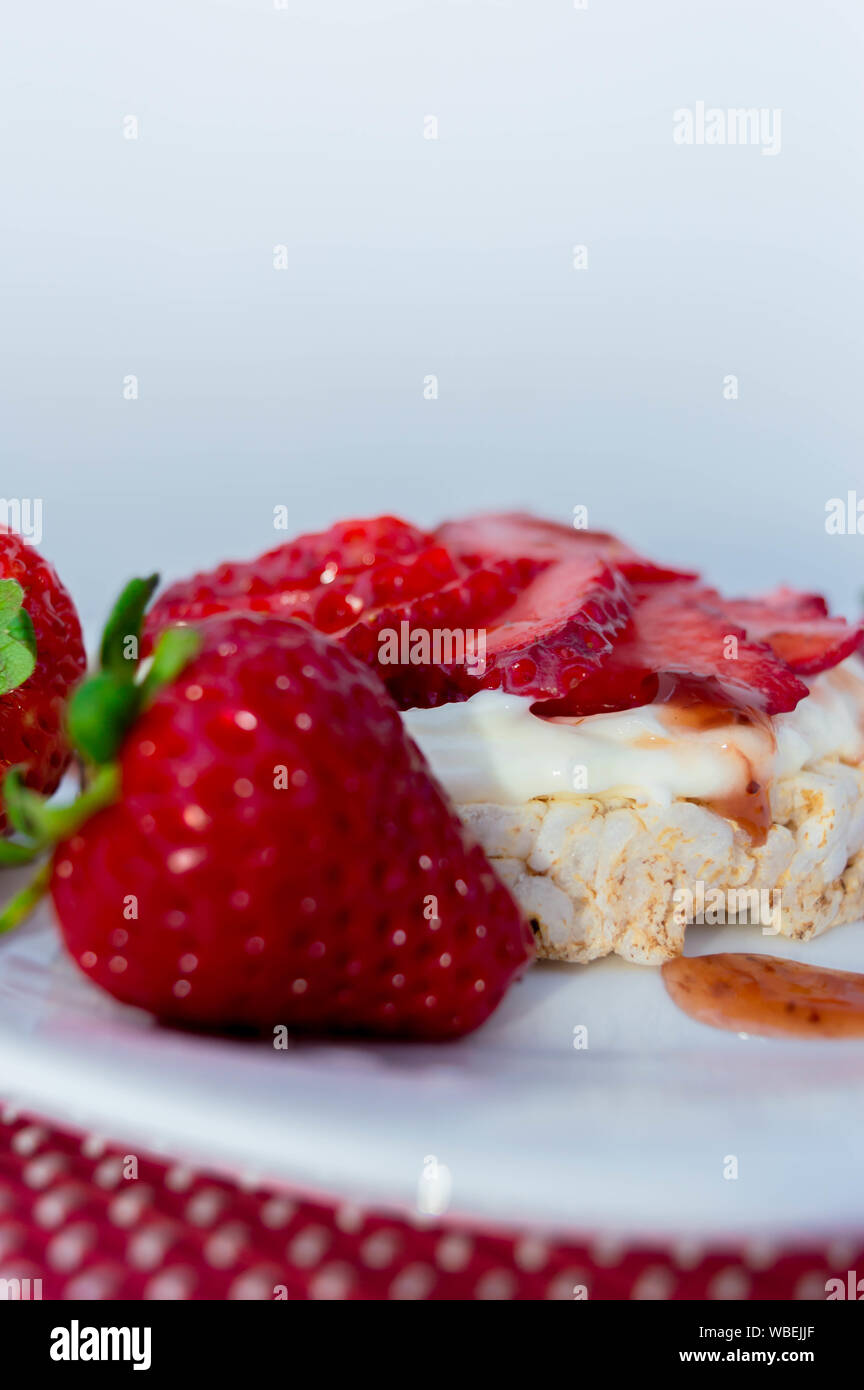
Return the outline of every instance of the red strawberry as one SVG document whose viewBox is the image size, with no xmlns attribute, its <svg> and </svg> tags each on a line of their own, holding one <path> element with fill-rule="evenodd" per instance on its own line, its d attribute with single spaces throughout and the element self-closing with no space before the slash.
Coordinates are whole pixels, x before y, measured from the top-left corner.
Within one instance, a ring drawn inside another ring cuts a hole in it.
<svg viewBox="0 0 864 1390">
<path fill-rule="evenodd" d="M 304 534 L 248 562 L 225 563 L 208 573 L 198 573 L 167 588 L 148 617 L 147 630 L 152 634 L 171 624 L 193 622 L 221 612 L 251 611 L 306 618 L 321 630 L 334 631 L 352 625 L 368 603 L 368 587 L 362 584 L 372 570 L 395 569 L 410 563 L 431 547 L 431 540 L 425 533 L 397 518 L 386 516 L 369 520 L 340 522 L 325 532 Z"/>
<path fill-rule="evenodd" d="M 820 597 L 780 590 L 764 599 L 730 601 L 689 581 L 694 577 L 652 563 L 606 533 L 577 530 L 519 513 L 501 513 L 448 522 L 428 535 L 392 518 L 342 524 L 319 536 L 306 536 L 245 567 L 226 567 L 171 590 L 155 607 L 150 626 L 154 632 L 170 620 L 191 621 L 221 603 L 307 617 L 377 671 L 402 709 L 465 699 L 480 689 L 495 688 L 530 696 L 557 710 L 581 714 L 642 704 L 670 685 L 698 687 L 700 698 L 772 712 L 793 708 L 807 690 L 794 674 L 811 674 L 835 664 L 858 647 L 864 629 L 830 618 Z M 475 650 L 485 640 L 485 668 L 435 647 L 435 635 L 472 637 Z M 428 656 L 418 642 L 409 661 L 386 656 L 388 642 L 405 627 L 411 639 L 427 639 Z M 635 627 L 628 629 L 633 603 L 628 581 L 639 590 Z M 739 641 L 735 664 L 726 658 L 726 637 Z"/>
<path fill-rule="evenodd" d="M 472 557 L 478 562 L 499 556 L 550 563 L 594 554 L 621 571 L 629 581 L 636 583 L 662 582 L 696 577 L 690 573 L 658 565 L 640 556 L 624 543 L 608 533 L 578 529 L 537 518 L 525 512 L 481 514 L 458 521 L 444 523 L 435 534 L 435 539 L 458 557 Z"/>
<path fill-rule="evenodd" d="M 453 546 L 447 543 L 448 526 L 432 537 L 390 517 L 367 522 L 342 523 L 323 535 L 305 536 L 244 566 L 227 566 L 172 587 L 155 605 L 147 624 L 151 635 L 173 622 L 192 622 L 215 611 L 250 609 L 304 617 L 336 638 L 361 660 L 375 667 L 401 708 L 465 699 L 481 688 L 499 688 L 549 699 L 564 695 L 589 671 L 595 670 L 630 615 L 626 584 L 592 546 L 540 543 L 526 524 L 523 549 L 507 544 L 507 530 L 483 538 L 473 551 L 460 542 L 458 526 L 453 525 Z M 486 650 L 486 668 L 446 656 L 392 663 L 382 653 L 389 634 L 399 633 L 405 623 L 413 639 L 427 635 L 432 652 L 436 634 L 482 635 Z M 547 523 L 530 523 L 541 532 Z M 549 525 L 551 533 L 565 530 Z"/>
<path fill-rule="evenodd" d="M 435 691 L 450 700 L 464 699 L 482 689 L 498 689 L 539 699 L 564 698 L 592 673 L 598 671 L 613 648 L 613 642 L 630 620 L 629 590 L 621 575 L 589 554 L 545 568 L 489 626 L 486 636 L 485 672 L 474 672 L 466 663 L 452 664 L 436 672 L 444 681 Z M 432 703 L 418 698 L 417 704 Z"/>
<path fill-rule="evenodd" d="M 542 710 L 546 713 L 588 714 L 630 707 L 669 693 L 674 684 L 710 702 L 771 714 L 791 710 L 808 694 L 807 687 L 767 645 L 750 639 L 745 629 L 725 616 L 720 595 L 693 584 L 679 583 L 637 589 L 632 629 L 616 646 L 599 673 L 577 688 L 570 700 Z"/>
<path fill-rule="evenodd" d="M 864 638 L 864 622 L 849 626 L 843 617 L 829 617 L 825 600 L 819 595 L 798 593 L 788 588 L 781 588 L 761 598 L 728 600 L 717 597 L 716 612 L 744 626 L 750 639 L 766 642 L 775 654 L 799 675 L 812 675 L 835 666 L 856 651 Z"/>
<path fill-rule="evenodd" d="M 346 652 L 305 624 L 256 615 L 231 615 L 203 621 L 196 632 L 166 632 L 154 658 L 155 680 L 168 679 L 154 696 L 154 673 L 145 679 L 144 712 L 136 712 L 141 687 L 130 682 L 107 651 L 107 668 L 82 687 L 71 708 L 71 725 L 91 750 L 115 710 L 120 727 L 133 716 L 119 746 L 115 773 L 100 772 L 90 798 L 109 802 L 62 839 L 54 852 L 51 892 L 68 950 L 83 971 L 112 994 L 172 1022 L 224 1029 L 346 1031 L 432 1039 L 458 1037 L 484 1022 L 533 953 L 532 933 L 478 846 L 471 845 L 377 678 Z M 39 829 L 40 813 L 24 793 L 16 807 L 21 827 Z M 201 647 L 179 674 L 171 649 L 190 639 Z"/>
<path fill-rule="evenodd" d="M 158 600 L 146 621 L 149 639 L 169 625 L 194 622 L 220 612 L 254 611 L 305 619 L 320 630 L 346 639 L 353 633 L 352 648 L 360 658 L 376 664 L 379 631 L 405 619 L 445 624 L 465 622 L 468 610 L 483 621 L 501 611 L 539 567 L 535 564 L 521 565 L 502 556 L 484 568 L 477 562 L 458 562 L 428 534 L 396 518 L 387 516 L 368 520 L 343 522 L 322 533 L 305 534 L 249 562 L 225 565 L 174 584 Z"/>
<path fill-rule="evenodd" d="M 73 602 L 51 566 L 16 533 L 0 529 L 0 774 L 13 765 L 23 765 L 27 786 L 47 793 L 54 792 L 72 756 L 62 727 L 66 698 L 84 671 L 85 657 L 80 626 Z M 0 829 L 6 828 L 5 814 L 0 810 Z"/>
</svg>

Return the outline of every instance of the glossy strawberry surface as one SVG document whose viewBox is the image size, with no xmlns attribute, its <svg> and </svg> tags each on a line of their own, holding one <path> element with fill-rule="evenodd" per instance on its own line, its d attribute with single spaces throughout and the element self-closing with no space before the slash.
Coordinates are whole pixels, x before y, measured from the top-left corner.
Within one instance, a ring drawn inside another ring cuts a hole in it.
<svg viewBox="0 0 864 1390">
<path fill-rule="evenodd" d="M 56 789 L 72 755 L 64 731 L 64 711 L 69 692 L 83 675 L 86 661 L 78 616 L 71 598 L 51 565 L 16 533 L 0 529 L 0 579 L 15 579 L 24 590 L 24 607 L 33 625 L 37 654 L 35 671 L 23 684 L 0 696 L 0 774 L 13 765 L 26 767 L 25 782 L 35 790 L 51 793 Z M 0 828 L 5 827 L 5 817 L 0 811 Z"/>
<path fill-rule="evenodd" d="M 715 606 L 719 596 L 690 583 L 645 586 L 636 590 L 633 622 L 598 674 L 580 686 L 574 698 L 541 712 L 585 715 L 632 707 L 660 698 L 697 696 L 708 702 L 770 715 L 792 710 L 808 693 L 807 686 L 767 644 L 752 639 L 746 630 Z"/>
<path fill-rule="evenodd" d="M 458 521 L 444 522 L 435 533 L 436 539 L 458 556 L 474 558 L 476 562 L 495 556 L 518 556 L 547 564 L 587 556 L 596 556 L 617 569 L 631 582 L 647 583 L 694 578 L 694 574 L 656 563 L 640 555 L 619 539 L 608 533 L 579 528 L 545 520 L 523 512 L 478 514 Z"/>
<path fill-rule="evenodd" d="M 377 677 L 337 645 L 302 622 L 248 614 L 210 618 L 200 624 L 203 647 L 177 679 L 162 689 L 125 737 L 119 754 L 120 795 L 56 848 L 50 892 L 68 949 L 82 971 L 114 996 L 174 1023 L 225 1029 L 351 1032 L 432 1039 L 458 1037 L 482 1024 L 533 954 L 532 933 L 480 849 L 471 845 Z"/>
<path fill-rule="evenodd" d="M 777 657 L 784 661 L 798 675 L 813 675 L 836 665 L 859 649 L 864 633 L 864 623 L 849 624 L 841 617 L 830 617 L 824 600 L 820 595 L 799 593 L 786 587 L 759 598 L 727 600 L 716 595 L 716 612 L 743 626 L 751 639 L 767 643 Z"/>
<path fill-rule="evenodd" d="M 556 527 L 548 525 L 554 539 L 547 544 L 526 524 L 518 533 L 524 546 L 510 546 L 512 526 L 474 536 L 470 545 L 455 528 L 426 534 L 390 516 L 361 522 L 341 523 L 327 532 L 303 537 L 244 565 L 225 566 L 174 585 L 155 603 L 146 628 L 151 637 L 171 623 L 190 623 L 216 611 L 264 611 L 302 618 L 339 639 L 355 656 L 376 669 L 401 708 L 434 705 L 467 698 L 480 689 L 489 688 L 548 698 L 565 695 L 586 673 L 595 670 L 630 615 L 625 576 L 588 545 L 563 546 Z M 390 634 L 399 633 L 406 623 L 412 639 L 427 634 L 432 652 L 448 633 L 470 639 L 482 632 L 483 670 L 443 655 L 423 662 L 386 661 L 381 655 Z"/>
<path fill-rule="evenodd" d="M 672 684 L 697 690 L 702 700 L 773 714 L 792 709 L 808 692 L 801 678 L 832 667 L 860 648 L 864 628 L 830 616 L 821 597 L 784 588 L 762 598 L 729 600 L 697 582 L 696 575 L 653 562 L 608 533 L 577 529 L 517 512 L 481 514 L 424 532 L 392 517 L 342 523 L 321 534 L 304 536 L 244 566 L 227 566 L 172 587 L 155 605 L 148 627 L 152 634 L 171 622 L 189 622 L 217 608 L 260 609 L 299 616 L 332 635 L 377 672 L 402 710 L 464 700 L 483 688 L 533 697 L 543 709 L 577 715 L 627 708 L 655 699 Z M 435 646 L 433 639 L 451 633 L 482 649 L 482 664 Z M 388 641 L 405 627 L 410 638 L 429 638 L 399 660 L 384 659 Z"/>
</svg>

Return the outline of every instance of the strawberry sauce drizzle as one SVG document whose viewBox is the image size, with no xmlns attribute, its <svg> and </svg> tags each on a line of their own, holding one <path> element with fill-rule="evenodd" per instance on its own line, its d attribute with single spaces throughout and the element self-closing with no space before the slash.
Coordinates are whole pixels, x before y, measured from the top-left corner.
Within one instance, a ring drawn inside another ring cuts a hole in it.
<svg viewBox="0 0 864 1390">
<path fill-rule="evenodd" d="M 678 957 L 662 966 L 663 981 L 672 1001 L 690 1017 L 712 1027 L 759 1036 L 832 1039 L 864 1037 L 864 975 L 806 964 L 768 955 L 748 953 L 720 953 L 694 957 Z"/>
<path fill-rule="evenodd" d="M 742 708 L 705 699 L 706 683 L 668 675 L 656 679 L 648 703 L 657 709 L 660 720 L 672 738 L 689 733 L 695 734 L 744 726 L 757 730 L 765 737 L 765 761 L 748 758 L 739 747 L 734 750 L 742 765 L 739 789 L 727 796 L 700 800 L 700 804 L 719 815 L 740 825 L 755 847 L 764 844 L 773 821 L 768 787 L 770 776 L 767 760 L 776 748 L 776 737 L 770 716 L 757 708 Z M 539 703 L 532 708 L 534 713 L 555 723 L 579 726 L 587 716 L 556 714 L 552 703 Z M 628 708 L 644 708 L 645 704 Z"/>
<path fill-rule="evenodd" d="M 771 718 L 757 708 L 743 708 L 711 703 L 702 699 L 698 690 L 685 682 L 676 681 L 660 693 L 661 721 L 672 734 L 682 731 L 698 733 L 738 726 L 758 730 L 766 739 L 766 755 L 776 750 L 776 738 Z M 740 825 L 755 847 L 764 844 L 773 821 L 768 787 L 770 768 L 760 769 L 757 761 L 746 756 L 740 748 L 735 748 L 742 765 L 742 774 L 738 789 L 727 796 L 708 799 L 701 803 L 717 814 Z"/>
</svg>

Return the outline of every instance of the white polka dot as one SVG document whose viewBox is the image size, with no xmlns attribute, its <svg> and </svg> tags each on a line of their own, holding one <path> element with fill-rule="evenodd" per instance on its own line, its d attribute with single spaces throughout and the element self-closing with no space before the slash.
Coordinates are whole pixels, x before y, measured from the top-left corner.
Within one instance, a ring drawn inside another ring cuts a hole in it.
<svg viewBox="0 0 864 1390">
<path fill-rule="evenodd" d="M 546 1298 L 553 1301 L 571 1301 L 577 1299 L 577 1291 L 588 1286 L 588 1278 L 584 1270 L 579 1268 L 569 1268 L 556 1275 L 547 1285 Z"/>
<path fill-rule="evenodd" d="M 746 1299 L 750 1291 L 751 1285 L 751 1279 L 740 1267 L 730 1266 L 714 1275 L 708 1285 L 708 1297 L 713 1300 L 725 1301 Z"/>
<path fill-rule="evenodd" d="M 93 1174 L 93 1182 L 104 1188 L 115 1187 L 123 1177 L 123 1161 L 120 1155 L 111 1155 L 100 1162 Z"/>
<path fill-rule="evenodd" d="M 275 1195 L 264 1203 L 260 1211 L 260 1219 L 262 1224 L 269 1229 L 274 1230 L 282 1229 L 289 1224 L 293 1217 L 296 1209 L 294 1204 L 286 1199 Z"/>
<path fill-rule="evenodd" d="M 373 1269 L 382 1269 L 393 1263 L 401 1245 L 401 1239 L 394 1230 L 377 1230 L 365 1240 L 360 1248 L 360 1257 L 364 1264 Z"/>
<path fill-rule="evenodd" d="M 181 1301 L 191 1297 L 195 1286 L 195 1276 L 193 1271 L 185 1267 L 179 1266 L 163 1270 L 152 1278 L 145 1287 L 143 1296 L 147 1301 Z"/>
<path fill-rule="evenodd" d="M 670 1254 L 677 1267 L 683 1270 L 692 1270 L 704 1259 L 705 1249 L 701 1243 L 693 1239 L 684 1237 L 673 1244 Z"/>
<path fill-rule="evenodd" d="M 654 1266 L 642 1271 L 634 1283 L 630 1299 L 637 1301 L 661 1301 L 669 1298 L 675 1281 L 669 1270 L 662 1266 Z"/>
<path fill-rule="evenodd" d="M 172 1223 L 158 1222 L 147 1226 L 130 1237 L 127 1249 L 127 1256 L 129 1263 L 139 1270 L 153 1269 L 162 1263 L 169 1248 L 177 1234 L 177 1229 Z"/>
<path fill-rule="evenodd" d="M 743 1255 L 744 1262 L 751 1270 L 765 1270 L 775 1263 L 778 1257 L 778 1250 L 775 1244 L 763 1239 L 754 1239 L 747 1242 L 744 1248 Z"/>
<path fill-rule="evenodd" d="M 309 1291 L 312 1298 L 319 1301 L 335 1301 L 347 1298 L 353 1281 L 353 1273 L 349 1265 L 337 1263 L 332 1263 L 322 1267 L 310 1280 Z"/>
<path fill-rule="evenodd" d="M 13 1136 L 11 1142 L 12 1151 L 20 1155 L 25 1156 L 33 1153 L 45 1139 L 47 1133 L 41 1126 L 31 1125 L 17 1131 Z"/>
<path fill-rule="evenodd" d="M 204 1247 L 204 1258 L 211 1267 L 218 1269 L 227 1269 L 236 1263 L 242 1250 L 248 1235 L 247 1227 L 240 1222 L 229 1222 L 217 1229 L 207 1240 Z"/>
<path fill-rule="evenodd" d="M 626 1244 L 620 1237 L 610 1236 L 600 1236 L 592 1244 L 589 1251 L 589 1257 L 594 1264 L 604 1268 L 614 1267 L 620 1263 L 626 1252 Z"/>
<path fill-rule="evenodd" d="M 330 1244 L 331 1236 L 324 1226 L 309 1225 L 302 1229 L 289 1244 L 287 1254 L 292 1263 L 302 1268 L 309 1268 L 319 1263 L 325 1254 Z"/>
<path fill-rule="evenodd" d="M 108 1208 L 108 1217 L 112 1224 L 124 1229 L 132 1226 L 139 1220 L 151 1198 L 152 1194 L 149 1188 L 136 1185 L 133 1189 L 121 1192 L 113 1198 Z"/>
<path fill-rule="evenodd" d="M 26 1164 L 22 1171 L 22 1177 L 27 1186 L 37 1190 L 49 1186 L 67 1166 L 67 1161 L 64 1155 L 54 1152 L 50 1152 L 33 1159 Z"/>
<path fill-rule="evenodd" d="M 475 1298 L 482 1301 L 502 1301 L 512 1298 L 516 1289 L 516 1280 L 513 1274 L 506 1270 L 488 1270 L 478 1281 L 475 1287 Z"/>
<path fill-rule="evenodd" d="M 389 1286 L 389 1298 L 398 1301 L 413 1301 L 425 1299 L 435 1282 L 435 1272 L 427 1265 L 416 1263 L 405 1266 Z"/>
<path fill-rule="evenodd" d="M 165 1187 L 174 1192 L 182 1192 L 188 1190 L 194 1180 L 195 1175 L 192 1169 L 178 1165 L 168 1169 L 164 1178 Z"/>
<path fill-rule="evenodd" d="M 109 1300 L 118 1291 L 122 1277 L 122 1272 L 110 1266 L 88 1268 L 71 1277 L 64 1286 L 63 1297 L 68 1300 L 98 1301 Z"/>
<path fill-rule="evenodd" d="M 259 1266 L 246 1270 L 233 1281 L 228 1290 L 227 1299 L 234 1301 L 268 1301 L 273 1299 L 275 1286 L 279 1281 L 278 1275 L 275 1271 Z"/>
<path fill-rule="evenodd" d="M 365 1213 L 359 1206 L 345 1203 L 339 1206 L 335 1213 L 335 1224 L 340 1231 L 347 1234 L 355 1234 L 363 1227 L 366 1218 Z"/>
<path fill-rule="evenodd" d="M 184 1213 L 187 1220 L 192 1224 L 199 1227 L 204 1227 L 214 1224 L 226 1204 L 225 1194 L 219 1189 L 210 1187 L 201 1189 L 192 1196 L 186 1204 Z"/>
<path fill-rule="evenodd" d="M 66 1184 L 61 1187 L 52 1189 L 37 1200 L 33 1207 L 33 1215 L 38 1224 L 48 1229 L 59 1225 L 66 1220 L 72 1211 L 86 1199 L 86 1190 L 79 1184 Z"/>
<path fill-rule="evenodd" d="M 459 1272 L 468 1266 L 472 1257 L 474 1248 L 472 1240 L 466 1236 L 458 1233 L 452 1233 L 442 1237 L 435 1249 L 435 1261 L 441 1269 L 449 1273 Z"/>
<path fill-rule="evenodd" d="M 517 1242 L 514 1249 L 514 1262 L 518 1268 L 526 1272 L 534 1272 L 540 1270 L 547 1263 L 549 1254 L 547 1245 L 537 1237 L 524 1237 Z"/>
<path fill-rule="evenodd" d="M 96 1231 L 91 1223 L 78 1223 L 67 1227 L 51 1240 L 46 1249 L 46 1255 L 49 1265 L 58 1272 L 71 1272 L 79 1265 L 95 1241 Z"/>
</svg>

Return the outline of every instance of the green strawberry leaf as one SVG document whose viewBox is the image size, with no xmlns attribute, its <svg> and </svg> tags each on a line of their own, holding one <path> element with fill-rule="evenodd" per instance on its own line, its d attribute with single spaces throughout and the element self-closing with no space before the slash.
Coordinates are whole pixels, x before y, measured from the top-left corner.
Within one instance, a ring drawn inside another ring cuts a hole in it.
<svg viewBox="0 0 864 1390">
<path fill-rule="evenodd" d="M 123 674 L 105 670 L 98 672 L 78 686 L 71 698 L 67 710 L 67 727 L 74 747 L 90 762 L 100 764 L 109 762 L 115 757 L 126 733 L 141 708 L 141 687 L 125 680 Z"/>
<path fill-rule="evenodd" d="M 24 595 L 23 589 L 19 582 L 13 579 L 2 579 L 0 583 L 0 626 L 6 628 L 13 617 L 22 606 Z"/>
<path fill-rule="evenodd" d="M 23 684 L 33 673 L 36 663 L 36 644 L 32 621 L 23 606 L 24 592 L 21 585 L 14 579 L 0 580 L 0 695 L 8 693 Z"/>
<path fill-rule="evenodd" d="M 133 578 L 125 587 L 111 611 L 104 630 L 100 650 L 100 665 L 103 670 L 112 672 L 119 678 L 129 683 L 133 682 L 138 666 L 140 633 L 146 608 L 159 581 L 159 576 L 154 574 L 145 579 Z"/>
<path fill-rule="evenodd" d="M 21 607 L 13 616 L 9 623 L 7 631 L 31 653 L 35 663 L 38 653 L 35 633 L 31 617 L 25 608 Z"/>
</svg>

